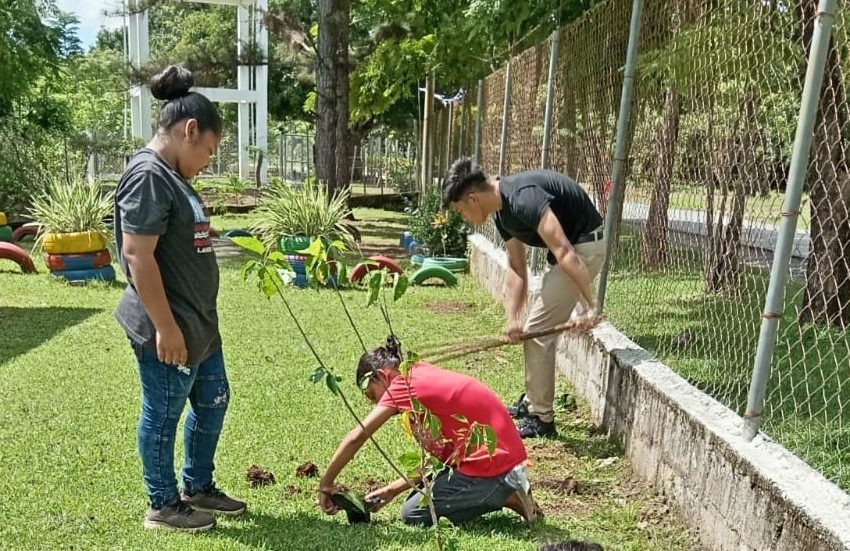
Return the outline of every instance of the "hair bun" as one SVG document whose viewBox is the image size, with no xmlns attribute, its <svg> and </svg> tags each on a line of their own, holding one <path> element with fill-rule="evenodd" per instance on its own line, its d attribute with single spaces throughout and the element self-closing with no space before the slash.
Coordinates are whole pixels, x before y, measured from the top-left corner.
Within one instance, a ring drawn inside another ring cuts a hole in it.
<svg viewBox="0 0 850 551">
<path fill-rule="evenodd" d="M 179 65 L 171 65 L 158 74 L 152 77 L 150 83 L 150 88 L 153 96 L 158 100 L 168 101 L 188 95 L 190 89 L 194 84 L 194 78 L 191 72 L 186 68 Z"/>
<path fill-rule="evenodd" d="M 387 352 L 399 359 L 402 357 L 401 352 L 401 343 L 394 334 L 390 334 L 387 339 L 384 347 Z"/>
</svg>

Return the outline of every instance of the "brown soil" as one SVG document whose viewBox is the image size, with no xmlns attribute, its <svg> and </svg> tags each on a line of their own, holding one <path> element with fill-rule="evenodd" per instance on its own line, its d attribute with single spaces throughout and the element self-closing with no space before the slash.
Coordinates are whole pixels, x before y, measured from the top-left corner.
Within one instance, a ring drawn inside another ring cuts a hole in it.
<svg viewBox="0 0 850 551">
<path fill-rule="evenodd" d="M 247 469 L 246 478 L 251 487 L 258 487 L 273 484 L 275 483 L 275 477 L 272 473 L 256 465 L 252 465 Z"/>
<path fill-rule="evenodd" d="M 296 476 L 300 478 L 312 478 L 318 476 L 319 471 L 317 466 L 313 463 L 308 461 L 299 466 L 296 470 Z"/>
<path fill-rule="evenodd" d="M 365 493 L 367 494 L 377 490 L 383 487 L 386 484 L 371 477 L 368 477 L 365 482 L 365 489 L 366 489 Z"/>
<path fill-rule="evenodd" d="M 536 486 L 552 490 L 556 493 L 564 495 L 570 495 L 580 493 L 579 483 L 574 477 L 568 477 L 564 479 L 543 479 L 536 481 Z"/>
<path fill-rule="evenodd" d="M 446 315 L 447 314 L 465 314 L 474 311 L 475 307 L 474 303 L 468 303 L 456 301 L 434 301 L 425 306 L 428 310 L 434 313 Z"/>
<path fill-rule="evenodd" d="M 288 485 L 284 491 L 284 497 L 290 498 L 295 496 L 301 493 L 301 489 L 297 486 L 293 485 Z"/>
</svg>

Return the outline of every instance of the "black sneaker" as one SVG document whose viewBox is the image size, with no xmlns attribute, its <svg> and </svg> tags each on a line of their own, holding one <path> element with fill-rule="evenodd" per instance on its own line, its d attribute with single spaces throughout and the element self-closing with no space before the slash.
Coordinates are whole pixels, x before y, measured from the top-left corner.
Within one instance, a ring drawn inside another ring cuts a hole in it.
<svg viewBox="0 0 850 551">
<path fill-rule="evenodd" d="M 183 501 L 192 506 L 193 508 L 211 513 L 234 517 L 238 516 L 244 513 L 246 509 L 246 503 L 232 498 L 228 496 L 216 487 L 214 483 L 202 491 L 189 496 L 184 490 L 182 496 Z"/>
<path fill-rule="evenodd" d="M 557 431 L 554 422 L 544 422 L 538 417 L 534 415 L 529 415 L 521 420 L 518 426 L 519 433 L 522 438 L 529 438 L 538 437 L 553 438 L 557 437 Z"/>
<path fill-rule="evenodd" d="M 511 405 L 507 407 L 508 412 L 512 418 L 517 419 L 523 419 L 529 415 L 528 402 L 525 400 L 526 394 L 522 393 L 517 401 Z"/>
<path fill-rule="evenodd" d="M 145 516 L 144 527 L 150 529 L 160 529 L 191 533 L 210 531 L 216 524 L 215 517 L 210 513 L 196 510 L 176 497 L 172 502 L 160 509 L 150 508 Z"/>
</svg>

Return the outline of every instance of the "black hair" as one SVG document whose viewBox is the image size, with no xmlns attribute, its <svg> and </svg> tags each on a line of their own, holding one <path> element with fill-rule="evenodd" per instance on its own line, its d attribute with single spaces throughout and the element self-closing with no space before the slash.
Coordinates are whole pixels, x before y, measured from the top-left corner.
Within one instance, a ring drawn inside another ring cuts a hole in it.
<svg viewBox="0 0 850 551">
<path fill-rule="evenodd" d="M 463 194 L 471 189 L 478 190 L 486 189 L 487 185 L 487 175 L 478 167 L 473 165 L 471 160 L 467 157 L 461 157 L 456 160 L 448 170 L 445 181 L 442 187 L 442 207 L 446 208 L 452 203 L 460 200 Z"/>
<path fill-rule="evenodd" d="M 157 99 L 164 101 L 157 115 L 157 124 L 159 129 L 166 130 L 183 120 L 191 118 L 197 120 L 199 132 L 211 131 L 220 137 L 222 132 L 222 120 L 214 104 L 202 94 L 189 91 L 194 84 L 194 77 L 188 69 L 179 65 L 171 65 L 150 79 L 150 88 L 153 96 Z"/>
<path fill-rule="evenodd" d="M 356 385 L 361 386 L 365 378 L 372 378 L 379 369 L 389 367 L 396 370 L 402 362 L 402 355 L 401 344 L 395 335 L 389 335 L 384 346 L 376 348 L 363 354 L 359 360 L 356 375 Z"/>
<path fill-rule="evenodd" d="M 601 545 L 591 542 L 573 540 L 560 543 L 548 544 L 540 547 L 538 551 L 604 551 Z"/>
</svg>

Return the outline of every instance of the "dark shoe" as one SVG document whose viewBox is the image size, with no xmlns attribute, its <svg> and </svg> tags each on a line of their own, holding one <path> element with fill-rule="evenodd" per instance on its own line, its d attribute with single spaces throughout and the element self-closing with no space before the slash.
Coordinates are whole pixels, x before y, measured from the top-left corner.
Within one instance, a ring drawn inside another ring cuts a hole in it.
<svg viewBox="0 0 850 551">
<path fill-rule="evenodd" d="M 508 412 L 512 418 L 517 419 L 523 419 L 529 415 L 528 404 L 525 399 L 526 394 L 524 393 L 520 395 L 518 400 L 511 405 L 507 407 Z"/>
<path fill-rule="evenodd" d="M 529 438 L 538 437 L 553 438 L 557 437 L 557 431 L 553 422 L 545 423 L 538 416 L 530 415 L 521 420 L 518 426 L 519 433 L 522 438 Z"/>
<path fill-rule="evenodd" d="M 182 494 L 183 501 L 199 511 L 205 511 L 211 513 L 234 517 L 238 516 L 244 513 L 246 509 L 246 503 L 231 498 L 212 484 L 209 487 L 202 491 L 192 495 L 187 494 L 184 490 Z"/>
<path fill-rule="evenodd" d="M 192 533 L 208 531 L 216 525 L 215 517 L 209 513 L 196 510 L 183 502 L 179 498 L 175 498 L 172 502 L 160 509 L 150 508 L 145 516 L 144 527 L 150 529 L 161 529 Z"/>
</svg>

